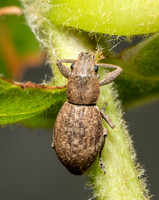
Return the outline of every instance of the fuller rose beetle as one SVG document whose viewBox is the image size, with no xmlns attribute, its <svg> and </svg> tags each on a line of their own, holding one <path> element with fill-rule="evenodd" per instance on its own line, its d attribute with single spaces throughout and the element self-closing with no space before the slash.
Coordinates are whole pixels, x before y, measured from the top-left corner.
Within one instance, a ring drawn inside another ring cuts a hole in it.
<svg viewBox="0 0 159 200">
<path fill-rule="evenodd" d="M 114 128 L 115 126 L 109 117 L 105 113 L 103 109 L 100 111 L 96 104 L 99 95 L 100 87 L 109 83 L 113 81 L 122 71 L 121 67 L 110 64 L 95 64 L 95 55 L 84 52 L 82 52 L 78 55 L 78 59 L 76 60 L 69 59 L 57 60 L 56 64 L 58 68 L 62 75 L 68 79 L 67 90 L 67 97 L 68 101 L 64 103 L 58 114 L 55 124 L 53 134 L 53 141 L 52 146 L 55 150 L 58 157 L 65 167 L 73 174 L 78 175 L 82 175 L 92 164 L 95 160 L 99 154 L 100 167 L 105 174 L 105 167 L 102 161 L 101 155 L 105 142 L 107 134 L 107 130 L 103 126 L 102 122 L 102 118 L 106 121 L 111 128 Z M 103 80 L 99 82 L 97 74 L 98 67 L 104 67 L 108 68 L 115 69 L 114 71 L 108 73 Z M 67 67 L 61 63 L 72 63 L 71 70 Z"/>
</svg>

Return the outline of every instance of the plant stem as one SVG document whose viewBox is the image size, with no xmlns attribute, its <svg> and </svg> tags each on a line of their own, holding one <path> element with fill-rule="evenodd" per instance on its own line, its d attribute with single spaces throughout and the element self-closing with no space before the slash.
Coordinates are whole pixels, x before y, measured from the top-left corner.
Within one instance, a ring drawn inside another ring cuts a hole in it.
<svg viewBox="0 0 159 200">
<path fill-rule="evenodd" d="M 122 118 L 122 112 L 120 104 L 122 104 L 117 99 L 117 93 L 114 88 L 113 84 L 101 87 L 100 98 L 97 105 L 101 108 L 105 101 L 109 104 L 106 109 L 106 112 L 112 120 L 116 126 L 113 130 L 106 124 L 104 122 L 104 126 L 108 129 L 108 135 L 106 141 L 105 146 L 102 153 L 102 158 L 106 167 L 106 176 L 99 168 L 99 163 L 98 158 L 94 165 L 88 170 L 88 175 L 90 178 L 90 184 L 93 188 L 95 197 L 100 200 L 124 200 L 122 199 L 131 200 L 138 200 L 149 199 L 148 192 L 146 189 L 146 185 L 142 177 L 144 171 L 136 161 L 136 155 L 132 143 L 131 139 L 124 121 Z"/>
</svg>

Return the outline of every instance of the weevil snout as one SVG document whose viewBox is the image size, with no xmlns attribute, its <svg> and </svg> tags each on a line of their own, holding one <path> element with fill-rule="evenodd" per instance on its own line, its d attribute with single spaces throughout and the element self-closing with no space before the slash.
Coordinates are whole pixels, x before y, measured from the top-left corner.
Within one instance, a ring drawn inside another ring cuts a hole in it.
<svg viewBox="0 0 159 200">
<path fill-rule="evenodd" d="M 76 63 L 71 65 L 72 75 L 77 76 L 96 76 L 97 71 L 97 67 L 95 67 L 95 55 L 89 54 L 90 53 L 81 52 L 78 57 L 78 59 Z"/>
</svg>

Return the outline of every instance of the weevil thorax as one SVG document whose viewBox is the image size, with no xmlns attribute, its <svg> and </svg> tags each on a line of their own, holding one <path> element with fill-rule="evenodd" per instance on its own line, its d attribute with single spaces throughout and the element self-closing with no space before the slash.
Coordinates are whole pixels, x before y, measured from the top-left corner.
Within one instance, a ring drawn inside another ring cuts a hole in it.
<svg viewBox="0 0 159 200">
<path fill-rule="evenodd" d="M 78 55 L 78 59 L 72 68 L 72 71 L 70 75 L 68 80 L 67 91 L 67 96 L 68 100 L 70 103 L 79 104 L 95 104 L 98 99 L 100 89 L 99 88 L 99 83 L 97 75 L 94 68 L 95 64 L 95 55 L 83 52 L 82 52 Z"/>
</svg>

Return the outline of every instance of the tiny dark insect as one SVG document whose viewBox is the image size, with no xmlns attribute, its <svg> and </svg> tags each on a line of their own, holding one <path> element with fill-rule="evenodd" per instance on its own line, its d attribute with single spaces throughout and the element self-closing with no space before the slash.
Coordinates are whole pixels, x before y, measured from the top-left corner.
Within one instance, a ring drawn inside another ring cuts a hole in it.
<svg viewBox="0 0 159 200">
<path fill-rule="evenodd" d="M 67 90 L 67 95 L 68 101 L 64 103 L 64 104 L 58 114 L 55 124 L 53 134 L 53 141 L 52 146 L 55 150 L 58 157 L 63 164 L 72 174 L 79 175 L 83 174 L 92 164 L 95 160 L 99 154 L 100 167 L 105 174 L 105 167 L 102 161 L 101 154 L 104 146 L 107 133 L 106 127 L 103 129 L 102 118 L 106 121 L 111 128 L 114 128 L 115 126 L 109 117 L 104 113 L 104 108 L 100 111 L 96 104 L 99 95 L 100 87 L 109 83 L 113 81 L 123 70 L 118 66 L 113 65 L 109 64 L 95 64 L 95 56 L 92 54 L 81 52 L 78 56 L 77 60 L 66 59 L 62 60 L 57 60 L 56 63 L 62 75 L 68 79 Z M 98 67 L 102 67 L 116 69 L 113 71 L 108 73 L 103 80 L 99 82 L 97 75 Z M 67 63 L 72 63 L 71 70 L 67 67 L 62 64 L 62 62 Z"/>
</svg>

